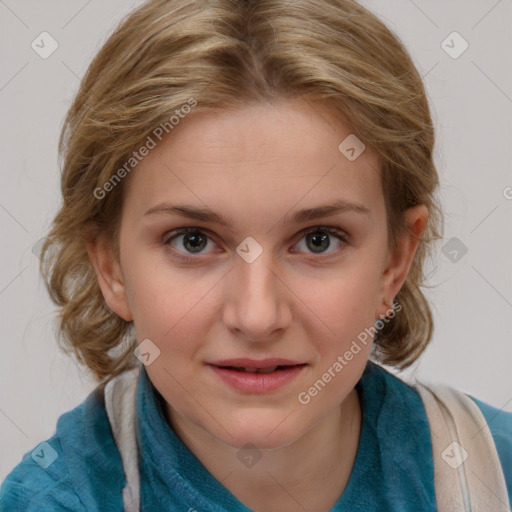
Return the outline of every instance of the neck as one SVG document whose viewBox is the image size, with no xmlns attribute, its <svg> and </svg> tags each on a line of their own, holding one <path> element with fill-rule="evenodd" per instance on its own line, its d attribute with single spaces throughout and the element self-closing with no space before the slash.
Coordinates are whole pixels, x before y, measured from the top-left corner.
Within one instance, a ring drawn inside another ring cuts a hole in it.
<svg viewBox="0 0 512 512">
<path fill-rule="evenodd" d="M 336 503 L 347 485 L 357 452 L 362 422 L 362 411 L 357 391 L 353 389 L 340 406 L 334 409 L 329 415 L 298 439 L 287 446 L 271 450 L 261 450 L 263 457 L 254 465 L 246 468 L 237 457 L 240 449 L 228 446 L 218 441 L 201 428 L 191 423 L 167 406 L 167 415 L 176 434 L 214 477 L 246 506 L 259 512 L 280 510 L 280 512 L 295 511 L 302 507 L 306 510 L 327 511 Z"/>
</svg>

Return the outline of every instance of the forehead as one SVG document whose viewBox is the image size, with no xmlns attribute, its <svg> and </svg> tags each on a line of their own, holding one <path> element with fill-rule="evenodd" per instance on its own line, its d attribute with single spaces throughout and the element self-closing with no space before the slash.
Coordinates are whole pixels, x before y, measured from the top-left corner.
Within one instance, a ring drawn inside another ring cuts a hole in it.
<svg viewBox="0 0 512 512">
<path fill-rule="evenodd" d="M 377 156 L 367 147 L 353 162 L 347 156 L 347 143 L 340 145 L 345 140 L 359 152 L 362 148 L 352 134 L 350 126 L 331 113 L 326 106 L 300 100 L 294 100 L 267 104 L 253 104 L 234 110 L 222 110 L 193 113 L 186 117 L 144 157 L 131 174 L 125 197 L 127 210 L 138 216 L 157 204 L 168 201 L 176 201 L 225 212 L 228 217 L 243 213 L 254 221 L 271 222 L 274 218 L 282 216 L 295 205 L 302 208 L 343 200 L 366 205 L 376 215 L 384 207 Z"/>
</svg>

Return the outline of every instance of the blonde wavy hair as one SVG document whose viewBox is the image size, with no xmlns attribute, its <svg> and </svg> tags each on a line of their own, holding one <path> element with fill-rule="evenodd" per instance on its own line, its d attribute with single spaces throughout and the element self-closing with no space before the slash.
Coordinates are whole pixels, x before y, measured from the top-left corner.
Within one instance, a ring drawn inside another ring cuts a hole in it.
<svg viewBox="0 0 512 512">
<path fill-rule="evenodd" d="M 432 254 L 433 242 L 442 237 L 443 215 L 437 199 L 438 175 L 433 161 L 434 129 L 422 80 L 402 42 L 376 16 L 353 0 L 150 0 L 131 12 L 117 27 L 90 64 L 64 122 L 59 144 L 62 167 L 61 187 L 62 203 L 41 250 L 41 271 L 52 300 L 58 305 L 59 342 L 64 351 L 75 356 L 102 384 L 138 363 L 132 353 L 136 345 L 132 322 L 126 322 L 107 308 L 86 250 L 86 241 L 106 234 L 119 256 L 118 231 L 124 189 L 129 175 L 98 200 L 96 191 L 105 185 L 150 134 L 193 97 L 197 102 L 194 112 L 223 108 L 235 108 L 249 102 L 301 97 L 324 103 L 350 123 L 354 134 L 379 154 L 382 184 L 387 210 L 389 247 L 393 247 L 404 228 L 404 210 L 422 203 L 429 208 L 429 220 L 406 281 L 396 298 L 402 309 L 376 333 L 372 355 L 376 361 L 403 369 L 418 359 L 433 335 L 432 311 L 420 287 L 425 286 L 424 263 Z"/>
</svg>

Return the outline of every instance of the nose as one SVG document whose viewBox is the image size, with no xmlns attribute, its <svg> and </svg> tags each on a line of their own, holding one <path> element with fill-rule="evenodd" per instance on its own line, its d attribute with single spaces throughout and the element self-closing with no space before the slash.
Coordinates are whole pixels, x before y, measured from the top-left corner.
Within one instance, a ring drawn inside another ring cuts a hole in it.
<svg viewBox="0 0 512 512">
<path fill-rule="evenodd" d="M 224 303 L 223 319 L 227 328 L 238 337 L 253 342 L 267 342 L 275 339 L 278 332 L 284 332 L 291 322 L 292 316 L 290 302 L 292 294 L 280 274 L 278 267 L 272 262 L 271 255 L 264 251 L 253 263 L 248 263 L 241 258 L 235 263 L 235 268 L 229 275 L 225 283 L 226 289 L 226 297 Z"/>
</svg>

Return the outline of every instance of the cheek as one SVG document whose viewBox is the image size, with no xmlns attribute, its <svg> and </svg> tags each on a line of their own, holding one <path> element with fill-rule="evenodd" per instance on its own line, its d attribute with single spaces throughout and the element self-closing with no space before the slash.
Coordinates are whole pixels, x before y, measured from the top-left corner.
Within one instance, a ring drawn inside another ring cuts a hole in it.
<svg viewBox="0 0 512 512">
<path fill-rule="evenodd" d="M 194 330 L 200 326 L 200 317 L 205 318 L 205 307 L 208 302 L 208 293 L 215 285 L 218 280 L 217 276 L 205 273 L 194 272 L 188 269 L 173 268 L 162 251 L 152 253 L 148 251 L 139 257 L 135 251 L 126 258 L 126 292 L 134 318 L 134 324 L 138 339 L 150 338 L 162 343 L 169 339 L 186 340 L 193 339 Z"/>
<path fill-rule="evenodd" d="M 159 346 L 161 350 L 175 355 L 180 352 L 187 353 L 191 352 L 193 348 L 197 346 L 203 337 L 205 322 L 209 315 L 204 307 L 208 307 L 207 302 L 201 301 L 194 295 L 187 297 L 183 294 L 169 293 L 163 294 L 155 294 L 153 290 L 149 290 L 146 295 L 142 292 L 137 296 L 134 317 L 134 325 L 138 340 L 149 338 Z"/>
<path fill-rule="evenodd" d="M 326 336 L 322 339 L 333 342 L 325 344 L 324 350 L 329 351 L 333 345 L 337 348 L 349 344 L 351 340 L 357 338 L 358 334 L 366 328 L 373 326 L 375 317 L 375 309 L 374 305 L 378 287 L 378 277 L 367 268 L 363 267 L 352 267 L 332 276 L 328 283 L 324 281 L 316 285 L 310 283 L 306 302 L 317 315 L 315 317 L 317 328 L 321 327 Z"/>
</svg>

